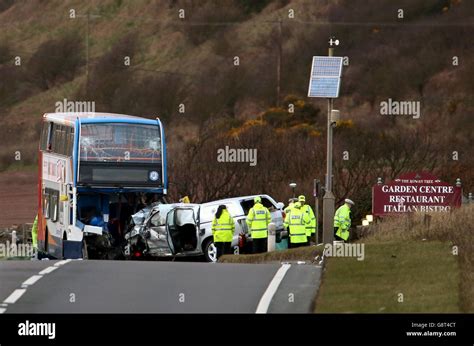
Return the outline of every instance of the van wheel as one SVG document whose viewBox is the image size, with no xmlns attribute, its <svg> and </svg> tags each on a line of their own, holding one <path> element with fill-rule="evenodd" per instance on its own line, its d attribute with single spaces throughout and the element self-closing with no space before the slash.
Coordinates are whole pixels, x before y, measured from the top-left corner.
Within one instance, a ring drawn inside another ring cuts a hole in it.
<svg viewBox="0 0 474 346">
<path fill-rule="evenodd" d="M 212 239 L 208 239 L 205 243 L 204 248 L 203 246 L 204 251 L 204 255 L 206 263 L 207 262 L 217 262 L 217 249 Z"/>
</svg>

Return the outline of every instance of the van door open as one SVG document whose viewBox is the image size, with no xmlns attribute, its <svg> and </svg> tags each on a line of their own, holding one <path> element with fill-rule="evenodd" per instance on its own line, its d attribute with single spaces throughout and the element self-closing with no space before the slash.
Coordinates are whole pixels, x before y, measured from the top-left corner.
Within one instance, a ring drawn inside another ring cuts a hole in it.
<svg viewBox="0 0 474 346">
<path fill-rule="evenodd" d="M 161 216 L 161 212 L 157 210 L 152 213 L 147 222 L 146 228 L 148 231 L 146 241 L 148 249 L 148 253 L 153 256 L 167 256 L 172 255 L 172 250 L 169 244 L 168 235 L 165 224 L 165 218 Z"/>
<path fill-rule="evenodd" d="M 184 253 L 189 254 L 201 252 L 198 246 L 199 244 L 199 225 L 194 208 L 190 207 L 176 207 L 169 211 L 166 218 L 166 226 L 168 243 L 173 254 L 177 254 Z"/>
</svg>

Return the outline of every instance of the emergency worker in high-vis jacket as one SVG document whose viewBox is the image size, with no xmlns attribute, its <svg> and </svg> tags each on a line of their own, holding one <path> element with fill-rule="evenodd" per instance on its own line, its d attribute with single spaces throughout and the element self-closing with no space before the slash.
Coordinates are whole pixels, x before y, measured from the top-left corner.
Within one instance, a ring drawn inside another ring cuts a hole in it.
<svg viewBox="0 0 474 346">
<path fill-rule="evenodd" d="M 356 204 L 350 199 L 345 199 L 345 203 L 340 207 L 336 210 L 334 218 L 334 230 L 335 240 L 347 242 L 349 238 L 350 234 L 351 220 L 351 207 Z"/>
</svg>

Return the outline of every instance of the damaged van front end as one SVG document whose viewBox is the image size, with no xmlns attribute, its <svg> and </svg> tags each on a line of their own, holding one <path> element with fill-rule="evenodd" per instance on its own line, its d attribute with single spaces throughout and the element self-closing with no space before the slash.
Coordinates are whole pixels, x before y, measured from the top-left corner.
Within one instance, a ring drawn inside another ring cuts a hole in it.
<svg viewBox="0 0 474 346">
<path fill-rule="evenodd" d="M 125 257 L 128 259 L 150 259 L 177 256 L 195 256 L 203 254 L 200 245 L 199 222 L 199 212 L 200 206 L 196 204 L 189 204 L 180 203 L 176 204 L 158 204 L 140 211 L 132 216 L 133 226 L 129 232 L 125 234 L 125 238 L 126 242 L 124 250 Z"/>
</svg>

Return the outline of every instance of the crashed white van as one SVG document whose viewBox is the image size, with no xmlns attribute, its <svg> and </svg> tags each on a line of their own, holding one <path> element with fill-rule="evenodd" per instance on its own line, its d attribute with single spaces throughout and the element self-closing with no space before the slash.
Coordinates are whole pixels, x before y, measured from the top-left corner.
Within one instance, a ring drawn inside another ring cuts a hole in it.
<svg viewBox="0 0 474 346">
<path fill-rule="evenodd" d="M 132 230 L 125 234 L 126 245 L 124 252 L 126 258 L 157 257 L 162 257 L 178 255 L 202 255 L 202 251 L 200 247 L 199 222 L 199 212 L 200 206 L 197 204 L 157 204 L 149 208 L 144 209 L 132 216 L 134 226 Z"/>
<path fill-rule="evenodd" d="M 201 204 L 186 204 L 182 203 L 168 204 L 158 204 L 144 209 L 132 216 L 135 225 L 132 230 L 125 235 L 126 243 L 124 254 L 128 258 L 151 258 L 171 256 L 195 256 L 204 255 L 205 260 L 209 262 L 216 262 L 216 249 L 214 245 L 211 227 L 214 215 L 219 205 L 224 204 L 235 221 L 235 230 L 232 245 L 234 249 L 239 247 L 239 234 L 246 234 L 247 242 L 251 242 L 245 220 L 249 210 L 253 205 L 253 201 L 256 196 L 261 196 L 262 204 L 268 208 L 271 214 L 272 220 L 276 227 L 276 241 L 280 242 L 286 236 L 283 225 L 284 218 L 283 203 L 276 203 L 274 199 L 266 194 L 229 198 Z"/>
</svg>

